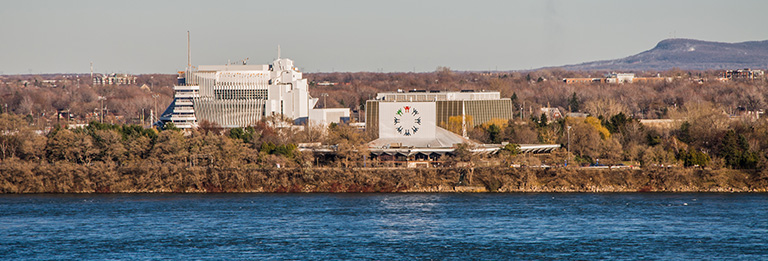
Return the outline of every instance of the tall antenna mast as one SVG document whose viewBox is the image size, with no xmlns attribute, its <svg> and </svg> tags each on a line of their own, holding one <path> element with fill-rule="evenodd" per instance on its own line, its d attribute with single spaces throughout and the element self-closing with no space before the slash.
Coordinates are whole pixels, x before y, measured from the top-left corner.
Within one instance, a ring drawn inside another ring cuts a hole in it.
<svg viewBox="0 0 768 261">
<path fill-rule="evenodd" d="M 280 45 L 278 45 L 277 51 L 278 51 L 277 55 L 277 59 L 279 60 L 281 56 L 281 52 Z"/>
<path fill-rule="evenodd" d="M 187 52 L 188 59 L 188 63 L 187 68 L 190 69 L 191 67 L 191 59 L 190 42 L 190 33 L 191 32 L 187 31 L 187 48 L 188 54 Z"/>
</svg>

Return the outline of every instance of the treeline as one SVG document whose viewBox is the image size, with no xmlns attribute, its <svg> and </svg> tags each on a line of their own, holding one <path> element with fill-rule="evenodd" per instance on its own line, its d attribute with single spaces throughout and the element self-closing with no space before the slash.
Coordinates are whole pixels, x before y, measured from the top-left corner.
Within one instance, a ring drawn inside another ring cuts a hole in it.
<svg viewBox="0 0 768 261">
<path fill-rule="evenodd" d="M 663 187 L 674 181 L 690 187 L 674 189 L 695 191 L 701 187 L 689 182 L 702 182 L 713 189 L 730 188 L 733 180 L 738 180 L 738 191 L 761 189 L 757 185 L 768 182 L 768 176 L 755 169 L 765 169 L 768 138 L 768 127 L 764 121 L 753 122 L 733 121 L 721 114 L 712 113 L 712 106 L 703 105 L 677 112 L 684 121 L 671 128 L 655 128 L 643 126 L 638 120 L 619 114 L 606 118 L 572 118 L 551 122 L 538 118 L 525 121 L 492 122 L 481 125 L 471 131 L 473 137 L 488 143 L 512 142 L 497 155 L 483 156 L 470 153 L 468 147 L 460 146 L 454 156 L 442 158 L 446 170 L 394 170 L 387 168 L 363 171 L 352 169 L 364 166 L 389 166 L 366 158 L 369 135 L 347 125 L 332 125 L 326 128 L 315 127 L 308 130 L 277 128 L 279 119 L 271 118 L 247 128 L 223 129 L 213 123 L 205 122 L 197 129 L 184 132 L 170 125 L 161 130 L 144 128 L 136 125 L 118 125 L 93 122 L 83 128 L 55 128 L 45 135 L 37 133 L 20 115 L 0 113 L 0 193 L 42 192 L 118 192 L 267 191 L 427 191 L 472 178 L 464 173 L 452 173 L 465 167 L 455 168 L 457 162 L 471 162 L 466 168 L 490 166 L 496 174 L 485 177 L 475 175 L 475 181 L 492 190 L 519 191 L 521 181 L 531 182 L 532 176 L 518 176 L 528 172 L 525 167 L 555 166 L 589 164 L 639 164 L 643 169 L 630 175 L 640 176 L 631 186 L 621 183 L 593 184 L 580 178 L 592 180 L 595 176 L 583 175 L 583 171 L 557 171 L 552 173 L 567 173 L 568 182 L 554 180 L 550 174 L 536 172 L 540 179 L 547 179 L 533 191 L 588 191 L 594 188 L 601 190 L 630 191 L 640 186 Z M 564 148 L 546 156 L 521 155 L 513 143 L 562 143 Z M 337 155 L 332 157 L 317 156 L 297 150 L 297 143 L 314 142 L 330 145 Z M 403 173 L 419 174 L 417 181 L 410 181 L 402 177 Z M 722 176 L 718 182 L 702 180 L 713 175 Z M 522 169 L 511 171 L 510 165 L 523 165 Z M 672 173 L 700 173 L 694 176 Z M 565 187 L 554 188 L 552 184 L 560 184 Z M 501 189 L 508 182 L 512 187 Z M 567 139 L 570 126 L 570 145 Z"/>
<path fill-rule="evenodd" d="M 585 112 L 595 116 L 609 117 L 622 112 L 628 116 L 639 119 L 657 119 L 670 117 L 668 111 L 693 103 L 712 103 L 730 116 L 765 109 L 768 92 L 765 79 L 743 80 L 723 82 L 718 80 L 722 71 L 685 71 L 675 70 L 656 72 L 638 72 L 637 77 L 654 77 L 658 75 L 671 78 L 671 82 L 608 84 L 610 83 L 566 84 L 562 82 L 562 78 L 589 77 L 603 77 L 607 72 L 584 72 L 549 69 L 527 72 L 457 72 L 445 67 L 439 67 L 435 72 L 419 73 L 375 73 L 367 72 L 347 73 L 343 72 L 306 74 L 311 82 L 331 82 L 339 84 L 331 86 L 312 85 L 310 89 L 312 97 L 321 97 L 322 93 L 327 93 L 328 107 L 342 107 L 355 108 L 364 100 L 375 97 L 378 92 L 419 89 L 456 91 L 461 90 L 479 90 L 500 91 L 503 98 L 516 98 L 516 108 L 524 107 L 524 118 L 538 115 L 539 107 L 556 107 L 562 111 Z M 324 99 L 320 99 L 321 107 Z"/>
<path fill-rule="evenodd" d="M 96 120 L 118 124 L 142 124 L 142 118 L 147 126 L 150 122 L 151 115 L 157 117 L 171 103 L 173 96 L 172 87 L 176 79 L 175 75 L 153 74 L 137 76 L 136 85 L 92 85 L 92 81 L 89 75 L 80 75 L 26 75 L 0 76 L 0 112 L 23 115 L 26 121 L 37 129 L 47 129 L 57 124 L 76 123 L 85 123 Z"/>
<path fill-rule="evenodd" d="M 582 84 L 564 84 L 561 79 L 575 77 L 601 77 L 608 72 L 584 72 L 547 69 L 528 72 L 458 72 L 446 67 L 439 67 L 435 72 L 409 73 L 377 73 L 367 72 L 307 73 L 306 77 L 311 83 L 310 92 L 313 97 L 327 97 L 319 100 L 318 107 L 345 107 L 353 109 L 363 109 L 364 101 L 375 97 L 378 92 L 418 89 L 454 91 L 459 90 L 483 90 L 500 91 L 503 98 L 515 98 L 516 109 L 523 109 L 524 118 L 538 117 L 540 107 L 558 107 L 561 111 L 585 112 L 595 116 L 611 117 L 621 112 L 630 117 L 638 119 L 670 118 L 669 112 L 692 103 L 710 103 L 729 115 L 740 115 L 765 109 L 768 92 L 765 79 L 743 80 L 724 82 L 717 80 L 722 71 L 685 71 L 675 70 L 656 72 L 639 72 L 638 77 L 653 77 L 658 75 L 671 78 L 671 82 L 610 84 L 606 83 Z M 57 119 L 57 112 L 67 111 L 72 114 L 72 122 L 85 123 L 94 120 L 100 108 L 106 108 L 107 122 L 118 124 L 141 124 L 141 119 L 149 119 L 151 110 L 162 112 L 172 101 L 173 93 L 172 88 L 177 76 L 169 74 L 139 74 L 136 85 L 123 85 L 91 86 L 89 75 L 30 75 L 0 76 L 0 105 L 3 111 L 24 115 L 38 129 L 52 126 L 63 119 Z M 325 86 L 316 83 L 331 82 L 337 85 Z M 99 97 L 104 97 L 103 106 Z"/>
<path fill-rule="evenodd" d="M 4 113 L 0 115 L 0 192 L 7 193 L 27 192 L 136 191 L 172 190 L 177 191 L 200 190 L 220 190 L 225 187 L 245 188 L 257 183 L 248 180 L 250 173 L 256 170 L 271 170 L 280 168 L 297 169 L 305 168 L 319 164 L 329 166 L 352 166 L 364 152 L 367 139 L 364 134 L 349 126 L 335 125 L 328 128 L 314 128 L 308 131 L 299 131 L 289 128 L 273 128 L 268 119 L 250 127 L 225 130 L 204 121 L 199 129 L 188 131 L 181 131 L 170 124 L 162 130 L 149 129 L 136 125 L 121 125 L 92 122 L 84 128 L 67 128 L 58 126 L 46 134 L 39 134 L 22 116 Z M 335 145 L 339 157 L 315 159 L 312 154 L 299 151 L 296 144 L 310 140 L 322 140 L 326 143 Z"/>
<path fill-rule="evenodd" d="M 747 169 L 763 169 L 768 167 L 768 123 L 765 119 L 755 120 L 731 119 L 720 110 L 707 103 L 689 105 L 671 112 L 672 118 L 664 122 L 662 126 L 646 126 L 636 119 L 621 113 L 607 117 L 571 117 L 549 122 L 544 115 L 526 120 L 494 121 L 477 126 L 469 133 L 471 138 L 488 143 L 497 143 L 507 142 L 519 144 L 534 144 L 538 143 L 559 144 L 570 153 L 565 158 L 579 165 L 592 165 L 597 164 L 608 165 L 621 164 L 638 165 L 644 167 L 681 167 Z"/>
</svg>

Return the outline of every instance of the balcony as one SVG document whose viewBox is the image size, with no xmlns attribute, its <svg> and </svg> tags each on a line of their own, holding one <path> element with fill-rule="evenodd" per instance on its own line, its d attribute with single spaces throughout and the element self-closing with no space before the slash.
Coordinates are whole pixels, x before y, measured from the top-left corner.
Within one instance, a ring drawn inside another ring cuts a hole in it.
<svg viewBox="0 0 768 261">
<path fill-rule="evenodd" d="M 175 103 L 175 105 L 180 106 L 193 106 L 193 102 L 190 100 L 176 100 Z"/>
<path fill-rule="evenodd" d="M 176 85 L 175 87 L 174 85 L 174 91 L 197 91 L 201 88 L 199 86 L 195 85 L 184 86 L 180 86 Z"/>
<path fill-rule="evenodd" d="M 174 123 L 180 121 L 196 121 L 196 117 L 194 116 L 188 116 L 172 115 L 170 118 Z"/>
<path fill-rule="evenodd" d="M 195 98 L 199 97 L 199 93 L 195 92 L 176 92 L 174 96 L 176 98 Z"/>
<path fill-rule="evenodd" d="M 194 113 L 194 109 L 192 108 L 182 108 L 176 107 L 175 109 L 174 107 L 173 113 L 187 113 L 192 114 Z"/>
</svg>

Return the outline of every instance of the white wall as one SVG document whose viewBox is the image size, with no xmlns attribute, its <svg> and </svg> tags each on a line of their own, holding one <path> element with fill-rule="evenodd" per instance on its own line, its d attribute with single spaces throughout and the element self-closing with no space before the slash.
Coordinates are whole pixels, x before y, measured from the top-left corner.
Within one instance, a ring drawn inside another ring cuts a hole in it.
<svg viewBox="0 0 768 261">
<path fill-rule="evenodd" d="M 341 117 L 350 117 L 350 108 L 324 108 L 322 109 L 312 109 L 310 112 L 309 117 L 311 124 L 316 125 L 321 125 L 325 126 L 331 123 L 341 123 Z"/>
<path fill-rule="evenodd" d="M 436 131 L 436 102 L 379 102 L 379 138 L 395 138 L 404 140 L 419 139 L 434 139 Z"/>
</svg>

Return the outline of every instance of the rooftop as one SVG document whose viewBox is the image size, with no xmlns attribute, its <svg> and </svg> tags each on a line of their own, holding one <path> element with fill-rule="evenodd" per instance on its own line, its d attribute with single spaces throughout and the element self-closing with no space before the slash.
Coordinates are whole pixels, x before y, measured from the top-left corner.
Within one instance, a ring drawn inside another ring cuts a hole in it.
<svg viewBox="0 0 768 261">
<path fill-rule="evenodd" d="M 385 92 L 377 94 L 376 100 L 387 101 L 440 101 L 463 100 L 497 100 L 502 98 L 499 91 L 475 91 L 471 90 L 453 91 L 425 90 L 411 90 L 407 92 L 400 90 L 397 92 Z"/>
</svg>

